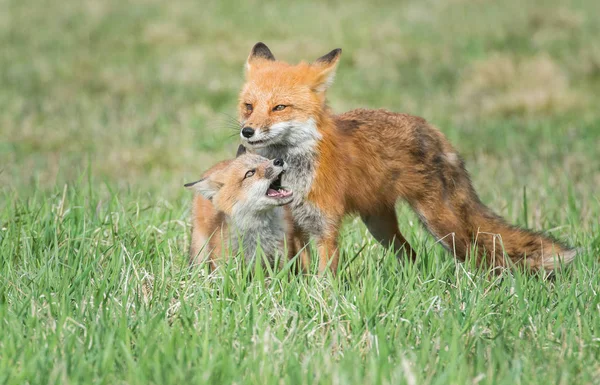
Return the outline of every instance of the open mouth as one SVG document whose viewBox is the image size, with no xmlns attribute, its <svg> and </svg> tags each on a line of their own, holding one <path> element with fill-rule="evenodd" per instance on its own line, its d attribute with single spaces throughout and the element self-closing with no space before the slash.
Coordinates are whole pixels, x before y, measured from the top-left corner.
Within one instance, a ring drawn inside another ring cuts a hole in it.
<svg viewBox="0 0 600 385">
<path fill-rule="evenodd" d="M 261 140 L 252 140 L 254 141 L 249 140 L 247 141 L 250 145 L 254 146 L 258 146 L 263 145 L 269 141 L 265 139 Z"/>
<path fill-rule="evenodd" d="M 291 197 L 294 193 L 290 190 L 286 189 L 281 186 L 281 179 L 284 172 L 281 172 L 277 178 L 270 184 L 266 194 L 269 197 L 279 199 Z"/>
</svg>

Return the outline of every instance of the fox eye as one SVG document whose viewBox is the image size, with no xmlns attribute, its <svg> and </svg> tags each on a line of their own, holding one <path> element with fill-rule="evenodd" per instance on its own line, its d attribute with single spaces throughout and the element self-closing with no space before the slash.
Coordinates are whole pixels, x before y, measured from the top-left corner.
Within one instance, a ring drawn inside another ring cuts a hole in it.
<svg viewBox="0 0 600 385">
<path fill-rule="evenodd" d="M 273 108 L 273 111 L 280 111 L 284 110 L 287 106 L 285 105 L 278 105 Z"/>
<path fill-rule="evenodd" d="M 245 178 L 247 178 L 251 177 L 255 174 L 256 170 L 254 169 L 249 171 L 245 174 Z"/>
<path fill-rule="evenodd" d="M 246 111 L 251 112 L 253 111 L 253 107 L 252 104 L 246 103 L 245 104 Z"/>
</svg>

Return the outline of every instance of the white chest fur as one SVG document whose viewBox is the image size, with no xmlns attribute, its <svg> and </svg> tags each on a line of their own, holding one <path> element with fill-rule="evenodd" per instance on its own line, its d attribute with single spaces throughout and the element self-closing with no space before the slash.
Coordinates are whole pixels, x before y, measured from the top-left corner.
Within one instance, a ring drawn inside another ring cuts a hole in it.
<svg viewBox="0 0 600 385">
<path fill-rule="evenodd" d="M 259 154 L 271 159 L 279 157 L 283 159 L 289 166 L 283 178 L 282 182 L 286 187 L 290 187 L 294 193 L 294 197 L 291 206 L 294 224 L 304 232 L 315 238 L 319 238 L 326 230 L 326 218 L 323 212 L 307 199 L 315 178 L 316 170 L 316 159 L 315 146 L 295 148 L 291 149 L 287 146 L 271 146 L 271 147 L 258 150 Z"/>
<path fill-rule="evenodd" d="M 242 251 L 246 262 L 249 262 L 256 257 L 258 246 L 263 251 L 272 266 L 278 257 L 282 260 L 284 249 L 284 242 L 287 231 L 287 224 L 284 219 L 284 215 L 283 208 L 278 207 L 273 210 L 255 215 L 251 216 L 238 217 L 234 214 L 230 221 L 230 234 L 232 250 L 237 251 Z"/>
</svg>

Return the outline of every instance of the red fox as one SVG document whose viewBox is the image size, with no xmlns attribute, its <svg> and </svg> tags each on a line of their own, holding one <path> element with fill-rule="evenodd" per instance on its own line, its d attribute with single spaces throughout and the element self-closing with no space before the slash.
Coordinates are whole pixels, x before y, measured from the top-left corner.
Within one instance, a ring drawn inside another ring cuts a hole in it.
<svg viewBox="0 0 600 385">
<path fill-rule="evenodd" d="M 254 258 L 258 243 L 272 267 L 277 259 L 283 264 L 284 258 L 292 258 L 295 254 L 292 239 L 292 223 L 289 211 L 285 212 L 284 207 L 294 199 L 292 190 L 282 187 L 281 180 L 288 166 L 281 158 L 270 160 L 255 154 L 243 154 L 234 159 L 220 162 L 207 171 L 200 180 L 184 185 L 197 193 L 194 198 L 192 214 L 192 240 L 190 250 L 190 262 L 194 264 L 209 260 L 212 269 L 216 268 L 219 257 L 231 255 L 232 250 L 243 249 L 246 262 Z M 291 246 L 286 248 L 286 238 L 290 240 Z M 287 248 L 287 255 L 282 255 Z"/>
<path fill-rule="evenodd" d="M 461 157 L 440 131 L 420 117 L 380 110 L 357 109 L 335 116 L 326 105 L 326 90 L 332 85 L 341 52 L 338 48 L 310 63 L 304 62 L 294 65 L 277 60 L 265 44 L 257 42 L 246 61 L 246 80 L 239 97 L 239 110 L 242 144 L 250 151 L 269 158 L 283 158 L 291 167 L 284 177 L 285 184 L 294 190 L 291 206 L 296 236 L 305 243 L 312 239 L 316 241 L 321 273 L 329 266 L 335 274 L 338 264 L 338 235 L 342 217 L 350 212 L 359 214 L 374 238 L 384 245 L 393 247 L 399 257 L 403 253 L 414 259 L 415 253 L 399 230 L 394 204 L 400 199 L 406 201 L 416 213 L 427 230 L 461 261 L 467 259 L 472 250 L 478 264 L 496 267 L 523 266 L 529 269 L 550 271 L 573 260 L 576 252 L 549 236 L 512 226 L 482 203 L 473 187 Z"/>
</svg>

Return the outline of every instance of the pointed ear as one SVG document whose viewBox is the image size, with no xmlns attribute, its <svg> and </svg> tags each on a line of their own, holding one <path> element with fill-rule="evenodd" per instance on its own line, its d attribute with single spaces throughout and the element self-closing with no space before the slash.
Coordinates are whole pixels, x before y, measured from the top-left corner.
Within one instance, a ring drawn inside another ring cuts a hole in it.
<svg viewBox="0 0 600 385">
<path fill-rule="evenodd" d="M 246 63 L 246 72 L 250 71 L 252 68 L 262 61 L 274 61 L 276 60 L 274 56 L 268 47 L 262 42 L 257 42 L 254 46 L 251 51 Z"/>
<path fill-rule="evenodd" d="M 236 158 L 246 153 L 247 151 L 247 150 L 244 146 L 240 144 L 237 150 L 236 157 Z"/>
<path fill-rule="evenodd" d="M 197 181 L 184 184 L 185 187 L 194 191 L 200 194 L 205 198 L 211 200 L 218 192 L 223 185 L 221 182 L 216 181 L 209 177 L 205 177 Z"/>
<path fill-rule="evenodd" d="M 323 92 L 329 88 L 333 83 L 337 67 L 342 50 L 338 48 L 317 59 L 312 65 L 317 73 L 314 85 L 314 89 L 318 92 Z"/>
</svg>

